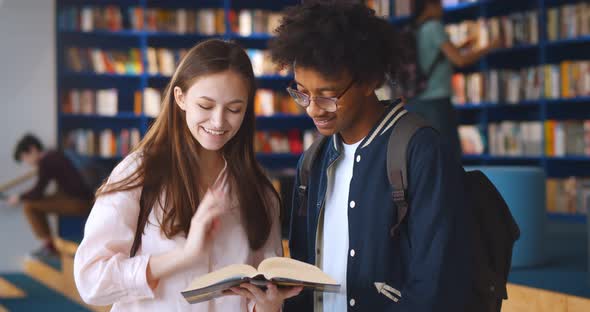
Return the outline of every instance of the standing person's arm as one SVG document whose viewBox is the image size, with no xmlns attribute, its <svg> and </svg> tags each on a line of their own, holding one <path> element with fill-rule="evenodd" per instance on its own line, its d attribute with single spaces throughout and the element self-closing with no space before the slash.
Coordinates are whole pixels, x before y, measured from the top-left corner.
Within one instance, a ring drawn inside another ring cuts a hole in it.
<svg viewBox="0 0 590 312">
<path fill-rule="evenodd" d="M 440 48 L 442 52 L 453 65 L 457 67 L 462 68 L 473 64 L 480 60 L 484 56 L 493 50 L 501 47 L 501 43 L 500 39 L 495 39 L 488 46 L 464 53 L 461 52 L 459 48 L 455 46 L 452 42 L 446 41 L 441 44 Z"/>
<path fill-rule="evenodd" d="M 491 51 L 497 48 L 501 47 L 501 38 L 495 38 L 488 46 L 464 53 L 460 50 L 461 47 L 456 46 L 451 42 L 449 37 L 444 28 L 443 24 L 439 21 L 433 21 L 427 22 L 422 26 L 421 32 L 430 40 L 433 47 L 440 50 L 449 61 L 455 66 L 461 68 L 474 64 Z"/>
<path fill-rule="evenodd" d="M 407 218 L 408 233 L 410 248 L 410 256 L 406 282 L 402 289 L 402 297 L 395 311 L 413 312 L 442 311 L 462 311 L 470 283 L 470 265 L 468 237 L 457 231 L 464 231 L 469 226 L 465 222 L 465 201 L 460 164 L 453 160 L 450 151 L 440 144 L 438 133 L 431 129 L 422 129 L 416 133 L 408 148 L 408 160 L 409 208 Z"/>
</svg>

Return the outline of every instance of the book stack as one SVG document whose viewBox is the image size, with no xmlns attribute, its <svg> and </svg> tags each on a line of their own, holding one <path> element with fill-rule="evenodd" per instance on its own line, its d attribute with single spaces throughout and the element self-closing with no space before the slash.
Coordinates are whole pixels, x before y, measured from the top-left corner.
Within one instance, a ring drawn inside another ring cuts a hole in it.
<svg viewBox="0 0 590 312">
<path fill-rule="evenodd" d="M 139 74 L 143 73 L 143 66 L 140 49 L 135 48 L 126 50 L 107 50 L 92 48 L 68 47 L 65 55 L 68 70 L 76 72 L 93 72 L 99 74 L 107 73 L 114 74 Z"/>
<path fill-rule="evenodd" d="M 489 151 L 490 155 L 497 156 L 541 156 L 543 152 L 542 144 L 543 140 L 543 126 L 541 122 L 537 121 L 527 121 L 523 122 L 513 121 L 503 121 L 499 123 L 491 123 L 488 125 L 489 145 Z"/>
<path fill-rule="evenodd" d="M 148 47 L 147 50 L 147 70 L 150 75 L 157 75 L 172 76 L 177 66 L 182 59 L 187 53 L 189 49 L 173 49 Z"/>
<path fill-rule="evenodd" d="M 469 20 L 456 24 L 451 24 L 444 26 L 452 42 L 457 45 L 461 45 L 469 39 L 476 38 L 475 44 L 465 48 L 468 49 L 479 49 L 487 46 L 490 42 L 496 38 L 503 38 L 503 47 L 508 48 L 520 45 L 535 44 L 539 43 L 538 20 L 538 15 L 536 11 L 529 11 L 525 12 L 519 12 L 508 15 L 489 18 L 480 18 L 476 20 Z"/>
<path fill-rule="evenodd" d="M 479 127 L 475 125 L 460 125 L 458 129 L 460 140 L 462 152 L 463 155 L 482 155 L 484 152 L 484 148 L 485 144 L 483 140 L 483 136 L 481 131 Z"/>
<path fill-rule="evenodd" d="M 274 63 L 272 62 L 269 51 L 265 50 L 251 49 L 247 49 L 246 51 L 252 63 L 254 74 L 258 77 L 268 75 L 290 76 L 289 68 L 282 69 Z"/>
<path fill-rule="evenodd" d="M 365 2 L 367 7 L 371 8 L 375 11 L 375 15 L 378 16 L 386 18 L 390 16 L 390 1 L 388 0 L 368 0 L 366 1 Z"/>
<path fill-rule="evenodd" d="M 587 61 L 564 61 L 559 64 L 548 64 L 543 66 L 544 80 L 544 96 L 551 99 L 590 96 L 590 61 L 586 60 Z"/>
<path fill-rule="evenodd" d="M 102 7 L 87 6 L 77 7 L 68 7 L 60 10 L 58 16 L 58 29 L 66 31 L 80 31 L 84 32 L 101 31 L 120 31 L 124 29 L 122 14 L 120 6 L 111 5 L 107 5 Z"/>
<path fill-rule="evenodd" d="M 276 12 L 258 9 L 253 10 L 242 10 L 238 12 L 232 10 L 229 14 L 229 21 L 232 32 L 244 36 L 250 36 L 253 34 L 272 34 L 276 28 L 280 25 L 280 21 L 282 17 L 280 13 Z"/>
<path fill-rule="evenodd" d="M 140 7 L 131 7 L 128 13 L 131 26 L 133 30 L 143 30 L 153 32 L 167 32 L 179 34 L 189 34 L 194 33 L 206 35 L 216 35 L 225 33 L 225 14 L 223 9 L 201 9 L 197 10 L 183 9 L 170 9 L 150 8 L 144 9 Z"/>
<path fill-rule="evenodd" d="M 88 156 L 96 156 L 108 158 L 113 157 L 123 157 L 129 153 L 140 141 L 140 133 L 138 129 L 133 128 L 131 129 L 122 129 L 117 133 L 110 129 L 105 129 L 100 131 L 96 131 L 88 129 L 77 129 L 66 133 L 63 144 L 63 146 L 74 149 L 77 154 Z"/>
<path fill-rule="evenodd" d="M 307 130 L 302 133 L 300 129 L 293 129 L 286 132 L 270 131 L 257 131 L 255 138 L 255 151 L 258 153 L 283 153 L 300 154 L 311 145 L 316 137 L 318 136 L 317 131 L 313 130 Z"/>
<path fill-rule="evenodd" d="M 553 120 L 549 120 L 544 123 L 545 131 L 545 154 L 552 157 L 575 156 L 590 156 L 590 120 L 567 120 L 563 121 Z"/>
<path fill-rule="evenodd" d="M 148 117 L 154 118 L 158 116 L 161 110 L 162 101 L 161 98 L 163 91 L 158 89 L 148 87 L 141 91 L 139 90 L 134 93 L 134 113 L 137 115 L 145 114 Z"/>
<path fill-rule="evenodd" d="M 115 116 L 118 112 L 118 105 L 117 101 L 118 97 L 117 93 L 117 89 L 103 89 L 99 90 L 85 89 L 71 89 L 63 92 L 61 101 L 62 105 L 62 112 L 68 114 L 81 114 L 88 115 L 95 114 L 103 116 Z"/>
<path fill-rule="evenodd" d="M 590 4 L 580 1 L 579 3 L 569 4 L 561 6 L 549 8 L 547 11 L 547 39 L 551 41 L 563 39 L 570 39 L 590 35 Z"/>
<path fill-rule="evenodd" d="M 269 89 L 258 89 L 255 98 L 255 114 L 261 116 L 271 116 L 278 113 L 285 114 L 304 114 L 303 108 L 296 104 L 289 95 L 283 92 L 279 92 Z"/>
<path fill-rule="evenodd" d="M 546 191 L 547 211 L 553 213 L 576 214 L 587 215 L 590 210 L 590 178 L 570 177 L 565 179 L 547 179 L 546 184 Z"/>
</svg>

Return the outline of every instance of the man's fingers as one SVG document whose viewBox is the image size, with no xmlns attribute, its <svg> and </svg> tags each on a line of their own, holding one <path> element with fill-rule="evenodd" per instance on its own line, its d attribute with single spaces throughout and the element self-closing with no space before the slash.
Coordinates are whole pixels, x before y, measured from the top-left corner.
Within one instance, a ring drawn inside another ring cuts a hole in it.
<svg viewBox="0 0 590 312">
<path fill-rule="evenodd" d="M 230 290 L 234 292 L 236 294 L 247 298 L 250 300 L 255 300 L 255 299 L 254 295 L 250 293 L 250 291 L 236 287 L 232 287 Z"/>
</svg>

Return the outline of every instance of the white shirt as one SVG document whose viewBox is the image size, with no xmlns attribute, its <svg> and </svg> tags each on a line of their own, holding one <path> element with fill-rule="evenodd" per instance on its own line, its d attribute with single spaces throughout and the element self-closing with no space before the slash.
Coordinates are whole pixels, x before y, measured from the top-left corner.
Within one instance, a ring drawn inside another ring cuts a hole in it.
<svg viewBox="0 0 590 312">
<path fill-rule="evenodd" d="M 146 280 L 146 269 L 150 256 L 166 252 L 184 246 L 186 239 L 181 234 L 169 239 L 160 231 L 158 219 L 161 219 L 161 207 L 156 201 L 143 234 L 141 246 L 134 257 L 130 258 L 129 254 L 135 233 L 139 208 L 140 188 L 119 192 L 98 197 L 85 226 L 84 238 L 77 251 L 74 262 L 74 273 L 76 285 L 81 296 L 85 302 L 95 305 L 112 305 L 112 311 L 198 311 L 202 312 L 251 311 L 254 304 L 239 296 L 227 296 L 196 304 L 189 304 L 181 294 L 194 278 L 229 265 L 238 263 L 249 264 L 255 267 L 265 258 L 282 255 L 277 205 L 271 232 L 266 244 L 259 251 L 252 251 L 249 247 L 247 237 L 240 220 L 239 209 L 234 209 L 221 220 L 220 227 L 213 240 L 211 249 L 188 270 L 177 272 L 160 280 L 157 287 L 152 291 Z M 135 153 L 124 159 L 114 170 L 109 179 L 109 183 L 119 181 L 134 171 L 141 160 Z M 226 173 L 222 171 L 220 176 Z"/>
<path fill-rule="evenodd" d="M 341 286 L 339 293 L 324 293 L 323 298 L 323 312 L 336 312 L 347 311 L 347 292 L 346 288 L 347 270 L 347 261 L 349 252 L 348 227 L 348 213 L 349 205 L 348 200 L 350 183 L 352 178 L 355 152 L 361 141 L 351 145 L 343 144 L 343 150 L 341 156 L 333 165 L 333 176 L 329 176 L 324 211 L 323 235 L 322 258 L 322 270 L 335 279 Z"/>
</svg>

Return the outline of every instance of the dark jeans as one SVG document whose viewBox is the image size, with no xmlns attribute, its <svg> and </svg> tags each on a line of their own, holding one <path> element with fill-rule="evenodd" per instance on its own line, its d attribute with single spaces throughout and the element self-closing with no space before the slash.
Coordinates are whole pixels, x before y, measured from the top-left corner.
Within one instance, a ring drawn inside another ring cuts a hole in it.
<svg viewBox="0 0 590 312">
<path fill-rule="evenodd" d="M 406 110 L 419 114 L 429 122 L 435 128 L 440 132 L 441 138 L 443 143 L 449 146 L 460 163 L 461 159 L 461 147 L 458 132 L 458 127 L 457 114 L 449 98 L 439 98 L 435 99 L 413 100 L 406 104 Z"/>
</svg>

